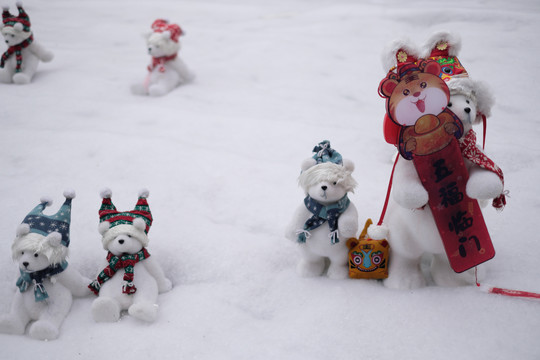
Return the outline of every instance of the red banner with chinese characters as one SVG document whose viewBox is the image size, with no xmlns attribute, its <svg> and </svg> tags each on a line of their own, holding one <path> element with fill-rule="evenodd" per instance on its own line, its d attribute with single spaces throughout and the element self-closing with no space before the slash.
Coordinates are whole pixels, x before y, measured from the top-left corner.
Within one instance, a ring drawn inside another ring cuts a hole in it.
<svg viewBox="0 0 540 360">
<path fill-rule="evenodd" d="M 430 207 L 445 248 L 451 267 L 455 272 L 460 273 L 476 266 L 494 257 L 495 252 L 477 200 L 469 198 L 466 194 L 466 187 L 468 175 L 457 140 L 453 138 L 447 146 L 436 152 L 426 155 L 419 155 L 413 154 L 413 163 L 425 189 L 428 191 Z"/>
</svg>

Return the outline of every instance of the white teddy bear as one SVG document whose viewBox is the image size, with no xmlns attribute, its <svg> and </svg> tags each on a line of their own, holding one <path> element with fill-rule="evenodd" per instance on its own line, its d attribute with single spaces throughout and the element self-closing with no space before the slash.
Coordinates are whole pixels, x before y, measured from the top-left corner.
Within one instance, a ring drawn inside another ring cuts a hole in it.
<svg viewBox="0 0 540 360">
<path fill-rule="evenodd" d="M 33 34 L 30 27 L 30 20 L 21 3 L 17 1 L 17 5 L 19 13 L 17 17 L 10 14 L 8 7 L 3 7 L 3 22 L 0 30 L 8 47 L 7 51 L 2 56 L 0 62 L 0 82 L 4 83 L 27 84 L 30 82 L 36 72 L 39 61 L 48 62 L 53 59 L 53 53 L 45 49 L 33 38 Z"/>
<path fill-rule="evenodd" d="M 393 180 L 392 192 L 383 226 L 371 226 L 368 231 L 369 236 L 375 239 L 381 239 L 387 237 L 392 247 L 389 271 L 389 277 L 383 282 L 386 287 L 407 289 L 425 286 L 426 280 L 420 266 L 423 257 L 427 254 L 431 254 L 430 274 L 435 284 L 442 286 L 454 286 L 472 284 L 476 281 L 474 269 L 457 274 L 451 268 L 428 202 L 428 193 L 424 188 L 412 161 L 408 161 L 400 158 L 396 165 Z M 503 192 L 504 186 L 501 170 L 477 147 L 472 125 L 478 123 L 483 116 L 489 116 L 493 99 L 487 87 L 470 79 L 457 58 L 457 52 L 459 48 L 459 41 L 456 37 L 446 33 L 437 33 L 428 41 L 426 57 L 430 55 L 430 51 L 439 55 L 443 54 L 451 65 L 443 64 L 441 77 L 446 80 L 451 93 L 449 107 L 463 122 L 464 134 L 459 141 L 469 175 L 466 192 L 469 197 L 481 201 L 495 198 L 493 207 L 500 208 L 505 204 Z M 452 79 L 445 79 L 447 72 Z"/>
<path fill-rule="evenodd" d="M 297 266 L 297 271 L 300 276 L 308 277 L 319 276 L 323 274 L 326 267 L 326 259 L 330 260 L 327 271 L 327 277 L 338 279 L 346 278 L 348 274 L 348 249 L 345 242 L 352 237 L 356 237 L 358 226 L 358 216 L 356 208 L 346 195 L 353 191 L 357 184 L 351 175 L 354 169 L 354 164 L 349 160 L 343 160 L 340 154 L 330 147 L 330 142 L 325 140 L 314 148 L 315 155 L 303 162 L 299 183 L 305 192 L 304 204 L 298 207 L 289 226 L 286 230 L 286 238 L 298 242 L 301 259 Z"/>
<path fill-rule="evenodd" d="M 181 28 L 175 24 L 169 24 L 167 20 L 159 19 L 152 24 L 152 32 L 147 35 L 147 40 L 148 52 L 152 57 L 152 61 L 148 68 L 149 72 L 144 82 L 135 84 L 131 88 L 132 92 L 137 95 L 163 96 L 168 93 L 181 84 L 189 82 L 193 80 L 194 76 L 177 54 L 180 49 L 179 36 L 184 34 Z"/>
<path fill-rule="evenodd" d="M 158 309 L 157 300 L 158 294 L 172 289 L 172 283 L 165 275 L 158 261 L 145 250 L 149 242 L 147 234 L 152 222 L 152 216 L 147 202 L 148 190 L 142 190 L 134 210 L 122 212 L 117 211 L 110 198 L 112 194 L 109 189 L 104 189 L 101 194 L 103 199 L 101 208 L 99 212 L 100 218 L 99 231 L 102 235 L 103 248 L 109 252 L 102 270 L 88 287 L 99 297 L 93 302 L 91 311 L 95 322 L 114 322 L 119 320 L 122 310 L 127 310 L 130 315 L 144 321 L 153 322 L 157 317 Z"/>
<path fill-rule="evenodd" d="M 69 237 L 71 202 L 75 194 L 70 191 L 65 191 L 66 200 L 56 215 L 47 216 L 43 214 L 43 210 L 53 202 L 43 197 L 41 203 L 27 215 L 17 230 L 17 235 L 12 246 L 12 256 L 18 263 L 20 271 L 20 276 L 17 282 L 17 288 L 9 314 L 0 316 L 0 332 L 11 334 L 24 334 L 28 322 L 34 321 L 29 328 L 29 334 L 33 339 L 48 340 L 56 339 L 59 335 L 59 329 L 71 307 L 72 301 L 72 295 L 79 296 L 88 295 L 87 284 L 89 279 L 81 276 L 79 272 L 67 263 Z"/>
</svg>

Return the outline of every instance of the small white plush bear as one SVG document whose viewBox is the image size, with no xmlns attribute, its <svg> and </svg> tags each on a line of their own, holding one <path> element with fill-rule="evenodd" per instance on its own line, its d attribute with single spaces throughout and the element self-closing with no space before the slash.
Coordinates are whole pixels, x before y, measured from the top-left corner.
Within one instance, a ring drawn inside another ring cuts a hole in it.
<svg viewBox="0 0 540 360">
<path fill-rule="evenodd" d="M 348 249 L 345 242 L 351 237 L 355 237 L 358 229 L 358 216 L 356 208 L 346 194 L 353 192 L 357 184 L 352 175 L 354 164 L 349 160 L 343 159 L 339 153 L 330 147 L 330 142 L 326 140 L 317 145 L 313 150 L 317 154 L 303 162 L 299 183 L 305 192 L 304 204 L 298 207 L 289 226 L 286 230 L 286 238 L 298 242 L 301 259 L 297 266 L 297 271 L 300 276 L 309 277 L 322 275 L 326 267 L 326 259 L 330 260 L 326 276 L 331 278 L 340 279 L 348 277 Z"/>
<path fill-rule="evenodd" d="M 5 83 L 28 84 L 36 72 L 39 61 L 48 62 L 53 59 L 53 54 L 44 48 L 33 38 L 33 34 L 30 27 L 30 20 L 27 13 L 24 10 L 21 2 L 17 2 L 17 6 L 19 13 L 17 17 L 10 14 L 8 7 L 3 7 L 3 22 L 0 30 L 8 47 L 2 56 L 0 62 L 0 82 Z"/>
<path fill-rule="evenodd" d="M 162 96 L 168 93 L 178 86 L 191 81 L 194 79 L 194 74 L 190 71 L 182 60 L 177 56 L 180 49 L 179 37 L 184 34 L 181 28 L 176 24 L 169 24 L 168 20 L 159 19 L 152 24 L 152 32 L 147 35 L 147 40 L 148 52 L 152 57 L 152 61 L 148 68 L 148 74 L 143 84 L 138 83 L 133 85 L 131 89 L 134 94 L 139 95 Z"/>
<path fill-rule="evenodd" d="M 368 230 L 368 235 L 375 239 L 387 238 L 392 246 L 392 251 L 388 278 L 383 282 L 386 287 L 406 289 L 421 287 L 426 285 L 426 280 L 420 266 L 422 258 L 427 254 L 431 256 L 430 274 L 435 284 L 441 286 L 457 286 L 475 283 L 475 274 L 474 269 L 458 274 L 451 269 L 444 247 L 428 203 L 428 193 L 423 186 L 412 161 L 408 161 L 400 158 L 396 164 L 393 181 L 392 192 L 383 226 L 371 226 Z M 425 53 L 417 57 L 426 57 L 443 56 L 442 77 L 446 81 L 451 93 L 449 108 L 460 118 L 464 127 L 464 134 L 459 141 L 465 164 L 469 172 L 469 178 L 465 189 L 468 196 L 481 202 L 493 198 L 493 206 L 498 209 L 505 205 L 503 176 L 502 171 L 478 148 L 472 125 L 480 121 L 483 116 L 489 116 L 493 99 L 487 87 L 470 79 L 457 58 L 457 53 L 460 47 L 459 37 L 448 33 L 441 32 L 433 35 L 427 43 Z"/>
<path fill-rule="evenodd" d="M 49 340 L 56 339 L 59 335 L 59 329 L 71 307 L 72 301 L 72 295 L 79 296 L 88 295 L 87 284 L 89 279 L 82 277 L 79 272 L 67 263 L 70 224 L 71 202 L 75 195 L 71 190 L 64 193 L 66 200 L 56 215 L 44 215 L 43 210 L 53 202 L 49 199 L 42 198 L 41 203 L 32 210 L 25 218 L 17 230 L 17 235 L 12 246 L 12 255 L 14 260 L 18 262 L 20 272 L 20 276 L 16 284 L 18 288 L 15 293 L 10 312 L 5 315 L 0 316 L 0 332 L 11 334 L 24 334 L 28 322 L 34 321 L 29 328 L 29 335 L 33 338 L 41 340 Z"/>
<path fill-rule="evenodd" d="M 157 317 L 158 310 L 157 299 L 158 294 L 172 289 L 172 283 L 165 275 L 160 265 L 154 257 L 149 254 L 145 247 L 150 243 L 147 235 L 153 220 L 147 201 L 148 191 L 143 189 L 139 194 L 139 198 L 134 210 L 122 212 L 117 211 L 111 200 L 112 193 L 109 188 L 100 192 L 103 199 L 99 214 L 100 218 L 99 231 L 102 235 L 103 248 L 109 252 L 103 269 L 88 287 L 99 297 L 92 303 L 92 314 L 95 322 L 114 322 L 119 320 L 122 310 L 127 310 L 130 315 L 144 321 L 153 322 Z"/>
</svg>

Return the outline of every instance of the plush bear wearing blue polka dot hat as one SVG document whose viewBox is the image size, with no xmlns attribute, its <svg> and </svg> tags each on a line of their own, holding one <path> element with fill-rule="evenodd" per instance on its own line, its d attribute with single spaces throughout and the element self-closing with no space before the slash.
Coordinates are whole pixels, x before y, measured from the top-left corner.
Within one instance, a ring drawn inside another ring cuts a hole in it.
<svg viewBox="0 0 540 360">
<path fill-rule="evenodd" d="M 71 203 L 76 194 L 72 191 L 67 191 L 63 194 L 67 198 L 56 214 L 50 215 L 44 215 L 43 210 L 52 204 L 52 200 L 43 197 L 40 202 L 24 219 L 17 229 L 17 234 L 12 246 L 12 257 L 18 263 L 20 275 L 16 283 L 16 288 L 10 312 L 0 317 L 0 332 L 11 334 L 24 334 L 29 323 L 28 332 L 31 337 L 41 340 L 50 340 L 55 339 L 59 336 L 60 326 L 70 310 L 72 302 L 72 296 L 85 296 L 89 294 L 86 285 L 89 279 L 82 276 L 73 266 L 69 265 L 67 260 L 70 241 Z"/>
<path fill-rule="evenodd" d="M 348 193 L 353 191 L 357 184 L 352 175 L 354 164 L 349 160 L 345 159 L 335 150 L 330 146 L 330 142 L 326 140 L 317 145 L 312 151 L 316 154 L 302 163 L 299 184 L 303 188 L 305 195 L 304 201 L 297 209 L 286 231 L 286 237 L 297 243 L 300 255 L 300 260 L 297 266 L 297 271 L 300 276 L 307 277 L 320 276 L 325 272 L 326 260 L 330 260 L 326 273 L 328 277 L 339 279 L 348 277 L 348 249 L 346 245 L 347 238 L 356 237 L 358 229 L 358 215 L 355 207 L 348 197 Z"/>
</svg>

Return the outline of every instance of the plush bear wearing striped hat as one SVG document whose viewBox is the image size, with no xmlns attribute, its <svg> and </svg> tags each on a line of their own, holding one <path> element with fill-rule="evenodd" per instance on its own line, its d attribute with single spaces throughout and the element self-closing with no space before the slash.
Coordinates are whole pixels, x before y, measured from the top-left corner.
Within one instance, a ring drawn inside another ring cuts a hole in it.
<svg viewBox="0 0 540 360">
<path fill-rule="evenodd" d="M 329 141 L 324 140 L 312 149 L 315 155 L 307 159 L 302 163 L 299 183 L 305 193 L 304 201 L 297 209 L 291 221 L 286 230 L 286 237 L 297 243 L 300 255 L 300 260 L 297 265 L 297 272 L 300 276 L 307 277 L 321 276 L 325 271 L 327 260 L 329 264 L 326 274 L 329 278 L 340 279 L 348 277 L 348 249 L 346 243 L 349 238 L 356 237 L 358 228 L 358 216 L 356 208 L 348 197 L 348 193 L 353 191 L 357 184 L 352 175 L 354 168 L 354 163 L 347 159 L 342 159 L 341 155 L 331 147 Z"/>
<path fill-rule="evenodd" d="M 15 16 L 10 13 L 8 7 L 3 7 L 3 21 L 0 27 L 0 31 L 4 38 L 8 48 L 2 55 L 0 59 L 0 82 L 5 83 L 26 84 L 30 83 L 37 69 L 39 61 L 48 62 L 53 59 L 53 53 L 45 49 L 35 40 L 30 27 L 31 23 L 28 15 L 23 8 L 21 2 L 17 2 L 18 16 Z"/>
<path fill-rule="evenodd" d="M 127 310 L 130 315 L 144 321 L 153 322 L 157 317 L 158 305 L 156 304 L 158 293 L 169 291 L 172 287 L 171 281 L 166 277 L 159 263 L 146 249 L 149 242 L 148 233 L 153 220 L 147 199 L 149 193 L 146 189 L 141 191 L 135 207 L 132 211 L 118 211 L 111 200 L 112 193 L 109 188 L 101 191 L 102 205 L 99 211 L 100 222 L 99 231 L 102 236 L 102 245 L 108 253 L 102 268 L 97 277 L 88 287 L 98 298 L 92 303 L 92 314 L 95 322 L 114 322 L 120 319 L 121 310 Z"/>
<path fill-rule="evenodd" d="M 82 296 L 89 295 L 86 286 L 90 279 L 84 278 L 72 265 L 68 266 L 67 256 L 70 239 L 71 203 L 75 195 L 74 191 L 67 191 L 63 193 L 67 199 L 55 215 L 44 215 L 42 211 L 53 203 L 51 199 L 43 197 L 41 201 L 24 219 L 17 230 L 17 234 L 12 246 L 12 255 L 14 260 L 18 262 L 20 275 L 16 283 L 17 288 L 12 304 L 10 313 L 0 317 L 0 332 L 12 334 L 24 334 L 28 323 L 32 322 L 28 329 L 29 335 L 35 339 L 46 340 L 56 339 L 59 335 L 59 329 L 72 304 L 72 296 Z"/>
<path fill-rule="evenodd" d="M 171 24 L 167 20 L 159 19 L 152 24 L 152 31 L 146 36 L 148 53 L 151 57 L 151 63 L 147 66 L 148 73 L 143 83 L 134 84 L 131 89 L 134 94 L 139 95 L 162 96 L 168 93 L 178 86 L 191 81 L 194 79 L 194 74 L 190 71 L 182 60 L 177 56 L 180 49 L 179 37 L 185 34 L 177 24 Z"/>
</svg>

